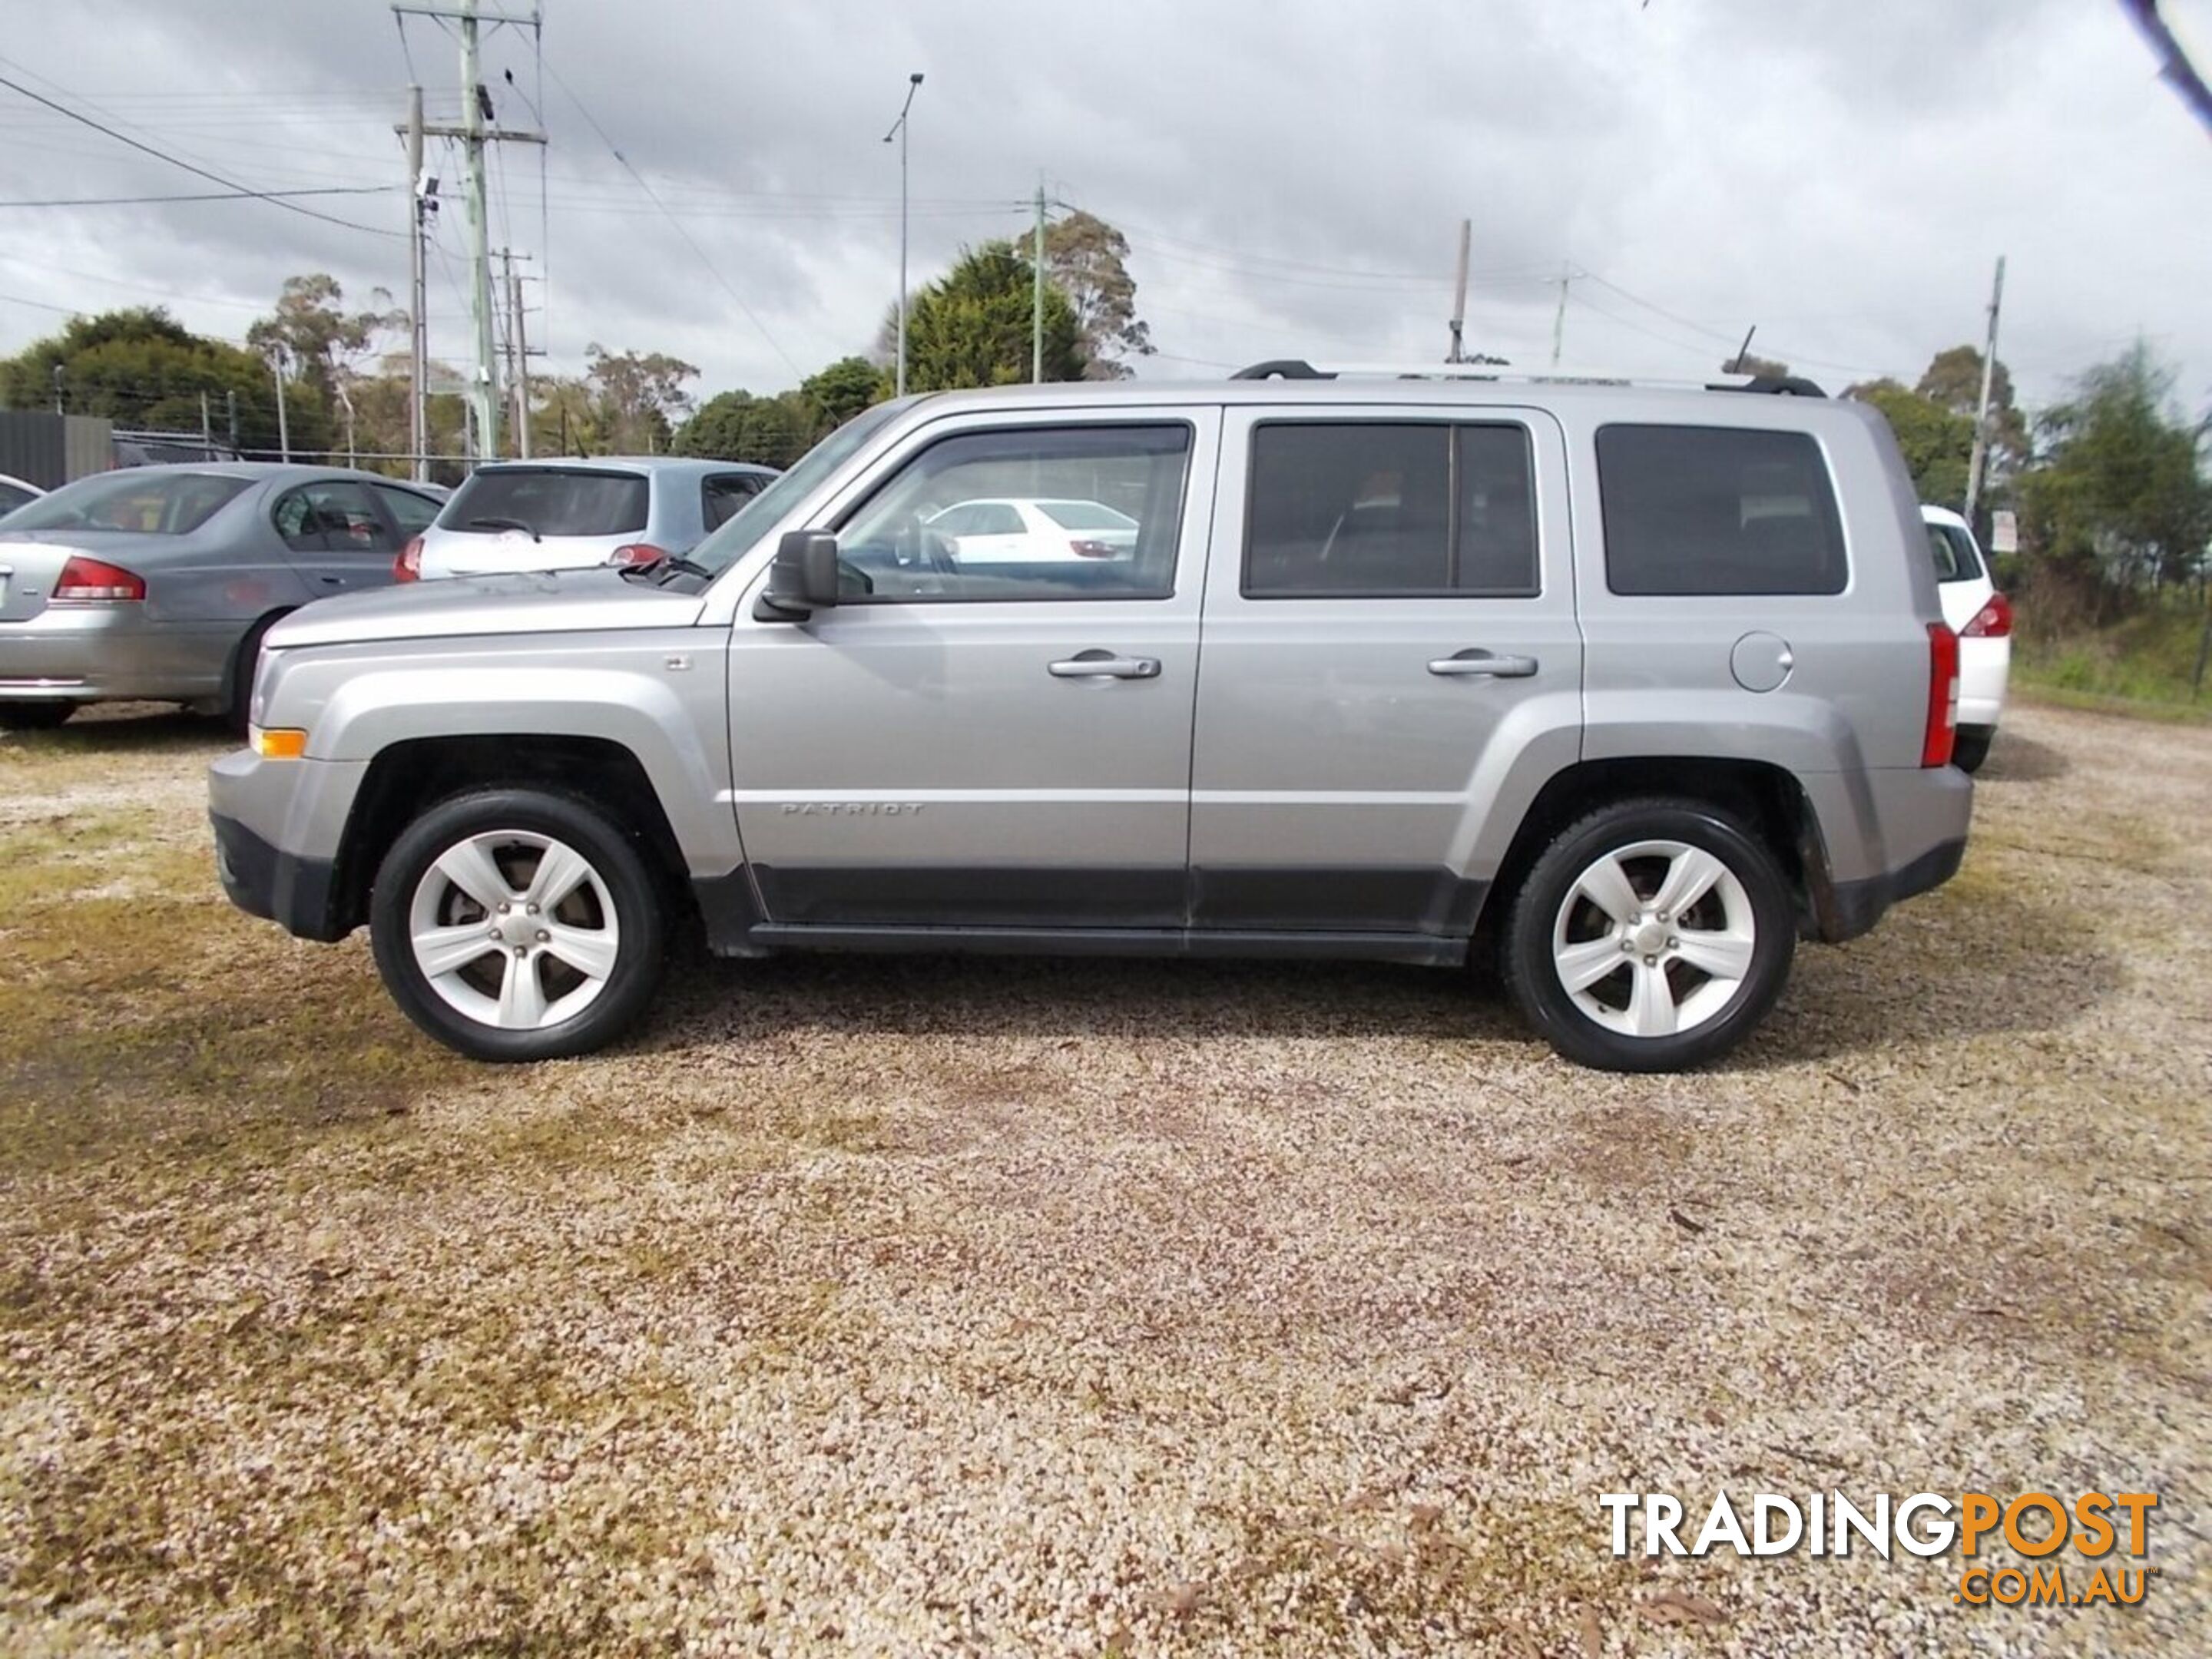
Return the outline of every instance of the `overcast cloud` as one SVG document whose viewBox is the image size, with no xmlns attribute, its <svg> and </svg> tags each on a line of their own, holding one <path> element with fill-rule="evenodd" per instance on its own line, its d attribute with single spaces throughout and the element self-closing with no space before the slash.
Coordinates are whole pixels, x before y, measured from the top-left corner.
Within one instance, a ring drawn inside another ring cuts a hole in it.
<svg viewBox="0 0 2212 1659">
<path fill-rule="evenodd" d="M 914 70 L 912 264 L 918 283 L 970 243 L 1023 229 L 1036 185 L 1121 226 L 1160 356 L 1145 372 L 1203 376 L 1263 356 L 1437 358 L 1444 348 L 1457 221 L 1474 222 L 1468 343 L 1529 363 L 1548 361 L 1562 264 L 1572 266 L 1565 359 L 1658 374 L 1711 371 L 1753 323 L 1755 347 L 1834 386 L 1883 372 L 1912 379 L 1937 348 L 1980 337 L 1993 259 L 2009 256 L 2002 350 L 2032 404 L 2062 395 L 2067 376 L 2143 334 L 2179 368 L 2189 404 L 2212 401 L 2212 147 L 2111 0 L 1869 0 L 1818 7 L 1744 0 L 544 0 L 543 104 L 528 36 L 511 28 L 487 35 L 487 73 L 502 122 L 550 132 L 542 219 L 538 155 L 516 146 L 500 155 L 495 231 L 550 277 L 534 327 L 557 370 L 578 368 L 586 343 L 675 352 L 702 368 L 699 391 L 779 388 L 872 340 L 896 289 L 898 152 L 881 143 Z M 458 112 L 457 51 L 434 20 L 396 21 L 382 0 L 0 0 L 0 72 L 255 189 L 398 185 L 409 53 L 438 120 Z M 248 202 L 0 210 L 0 352 L 53 331 L 68 311 L 161 302 L 196 329 L 238 338 L 289 273 L 327 269 L 362 303 L 378 285 L 404 300 L 405 243 Z M 156 194 L 212 187 L 0 88 L 0 200 Z M 466 353 L 458 203 L 440 230 L 429 291 L 434 351 L 456 362 Z M 396 233 L 406 210 L 396 190 L 306 204 Z M 2212 72 L 2212 0 L 2165 0 L 2168 20 Z M 583 110 L 646 177 L 705 260 L 616 161 Z M 457 194 L 457 157 L 433 163 Z"/>
</svg>

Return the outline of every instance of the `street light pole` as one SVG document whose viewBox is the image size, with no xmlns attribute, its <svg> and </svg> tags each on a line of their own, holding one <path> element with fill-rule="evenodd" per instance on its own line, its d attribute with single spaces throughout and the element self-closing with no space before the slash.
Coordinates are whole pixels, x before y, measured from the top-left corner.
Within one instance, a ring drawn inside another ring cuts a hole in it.
<svg viewBox="0 0 2212 1659">
<path fill-rule="evenodd" d="M 908 93 L 896 121 L 883 140 L 887 144 L 896 137 L 900 145 L 901 181 L 900 246 L 896 380 L 896 395 L 902 397 L 906 392 L 908 357 L 908 134 L 909 112 L 916 90 L 925 79 L 922 72 L 910 73 Z"/>
</svg>

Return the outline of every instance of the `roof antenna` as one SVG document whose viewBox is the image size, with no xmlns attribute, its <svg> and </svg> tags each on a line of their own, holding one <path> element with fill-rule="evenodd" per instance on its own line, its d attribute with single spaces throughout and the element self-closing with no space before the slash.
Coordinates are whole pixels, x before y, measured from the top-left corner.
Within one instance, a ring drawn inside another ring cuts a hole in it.
<svg viewBox="0 0 2212 1659">
<path fill-rule="evenodd" d="M 1756 329 L 1755 323 L 1747 332 L 1739 351 L 1732 360 L 1725 372 L 1732 374 L 1743 373 L 1742 365 Z"/>
</svg>

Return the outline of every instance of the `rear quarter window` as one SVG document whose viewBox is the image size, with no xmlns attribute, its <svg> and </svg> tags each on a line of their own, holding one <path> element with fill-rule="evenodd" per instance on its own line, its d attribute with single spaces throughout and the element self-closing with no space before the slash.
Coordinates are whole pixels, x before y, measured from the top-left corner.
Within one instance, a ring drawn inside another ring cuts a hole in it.
<svg viewBox="0 0 2212 1659">
<path fill-rule="evenodd" d="M 1621 595 L 1831 595 L 1843 592 L 1849 576 L 1840 518 L 1827 465 L 1818 442 L 1804 433 L 1690 426 L 1613 424 L 1599 428 L 1596 440 L 1608 588 Z"/>
</svg>

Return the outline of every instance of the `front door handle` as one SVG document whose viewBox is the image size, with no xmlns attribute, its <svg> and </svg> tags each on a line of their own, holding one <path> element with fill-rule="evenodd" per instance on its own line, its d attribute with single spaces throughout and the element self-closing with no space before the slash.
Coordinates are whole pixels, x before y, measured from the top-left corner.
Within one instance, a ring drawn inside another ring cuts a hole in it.
<svg viewBox="0 0 2212 1659">
<path fill-rule="evenodd" d="M 1081 652 L 1073 658 L 1049 662 L 1047 672 L 1057 678 L 1093 678 L 1147 679 L 1158 677 L 1162 665 L 1157 658 L 1126 658 L 1100 648 Z"/>
<path fill-rule="evenodd" d="M 1431 659 L 1426 669 L 1432 675 L 1449 677 L 1528 678 L 1536 674 L 1540 663 L 1531 656 L 1497 655 L 1479 648 L 1469 648 L 1446 658 Z"/>
</svg>

